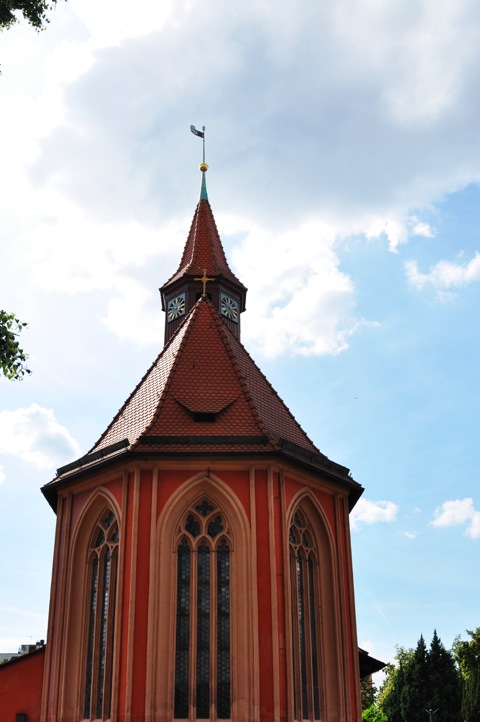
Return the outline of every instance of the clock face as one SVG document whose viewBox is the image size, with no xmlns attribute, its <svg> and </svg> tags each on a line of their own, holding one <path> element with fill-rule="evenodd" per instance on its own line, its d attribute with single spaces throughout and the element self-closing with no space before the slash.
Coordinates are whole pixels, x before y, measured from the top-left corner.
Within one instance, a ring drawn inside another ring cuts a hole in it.
<svg viewBox="0 0 480 722">
<path fill-rule="evenodd" d="M 169 300 L 167 304 L 167 317 L 169 322 L 174 320 L 185 314 L 186 307 L 185 300 L 185 295 L 184 293 L 174 298 Z"/>
<path fill-rule="evenodd" d="M 238 305 L 237 301 L 222 293 L 220 299 L 220 308 L 221 314 L 229 319 L 234 321 L 238 323 Z"/>
</svg>

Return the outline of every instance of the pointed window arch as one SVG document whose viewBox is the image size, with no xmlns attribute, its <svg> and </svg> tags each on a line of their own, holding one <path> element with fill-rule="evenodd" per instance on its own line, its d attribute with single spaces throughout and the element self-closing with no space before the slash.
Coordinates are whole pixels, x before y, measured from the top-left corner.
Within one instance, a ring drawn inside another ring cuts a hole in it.
<svg viewBox="0 0 480 722">
<path fill-rule="evenodd" d="M 304 513 L 299 507 L 294 514 L 289 529 L 290 577 L 291 592 L 293 696 L 294 718 L 298 720 L 320 720 L 321 710 L 320 668 L 320 647 L 319 632 L 321 628 L 320 609 L 318 552 L 312 530 Z"/>
<path fill-rule="evenodd" d="M 176 540 L 177 564 L 174 709 L 174 719 L 229 719 L 231 715 L 231 646 L 230 569 L 232 546 L 231 533 L 224 515 L 215 503 L 203 496 L 189 508 L 183 516 L 179 526 Z"/>
<path fill-rule="evenodd" d="M 86 652 L 83 691 L 83 718 L 89 720 L 102 720 L 110 718 L 111 714 L 113 653 L 113 641 L 115 617 L 119 535 L 117 519 L 112 511 L 107 509 L 100 516 L 92 533 L 88 551 L 88 576 Z"/>
</svg>

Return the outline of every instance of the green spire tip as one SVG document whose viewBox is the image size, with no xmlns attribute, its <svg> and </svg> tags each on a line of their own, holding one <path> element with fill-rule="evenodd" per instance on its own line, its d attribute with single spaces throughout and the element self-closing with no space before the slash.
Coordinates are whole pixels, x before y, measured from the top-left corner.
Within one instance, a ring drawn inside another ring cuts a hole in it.
<svg viewBox="0 0 480 722">
<path fill-rule="evenodd" d="M 202 171 L 202 182 L 201 187 L 200 200 L 208 200 L 207 190 L 206 183 L 206 175 L 205 171 Z"/>
</svg>

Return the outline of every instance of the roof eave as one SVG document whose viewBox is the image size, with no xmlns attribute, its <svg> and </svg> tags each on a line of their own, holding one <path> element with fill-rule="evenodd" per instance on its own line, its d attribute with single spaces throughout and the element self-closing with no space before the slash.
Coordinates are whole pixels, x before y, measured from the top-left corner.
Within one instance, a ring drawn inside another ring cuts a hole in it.
<svg viewBox="0 0 480 722">
<path fill-rule="evenodd" d="M 80 477 L 85 475 L 90 472 L 94 468 L 104 467 L 121 458 L 124 459 L 129 453 L 130 443 L 128 439 L 124 439 L 101 450 L 87 454 L 72 462 L 57 469 L 57 477 L 42 487 L 41 491 L 56 514 L 57 508 L 57 491 L 59 487 L 75 481 Z"/>
<path fill-rule="evenodd" d="M 260 450 L 208 449 L 200 450 L 193 443 L 191 450 L 182 449 L 165 451 L 160 448 L 153 450 L 134 450 L 127 439 L 94 453 L 86 455 L 68 465 L 61 467 L 57 470 L 57 477 L 40 489 L 56 514 L 57 508 L 58 489 L 70 486 L 93 471 L 97 472 L 120 462 L 124 463 L 128 460 L 141 459 L 186 457 L 192 455 L 199 457 L 213 456 L 225 458 L 255 456 L 256 458 L 269 459 L 279 457 L 323 476 L 345 489 L 348 494 L 350 512 L 364 491 L 363 487 L 352 478 L 348 469 L 332 461 L 322 454 L 315 454 L 283 439 L 278 440 L 275 448 L 265 446 Z"/>
</svg>

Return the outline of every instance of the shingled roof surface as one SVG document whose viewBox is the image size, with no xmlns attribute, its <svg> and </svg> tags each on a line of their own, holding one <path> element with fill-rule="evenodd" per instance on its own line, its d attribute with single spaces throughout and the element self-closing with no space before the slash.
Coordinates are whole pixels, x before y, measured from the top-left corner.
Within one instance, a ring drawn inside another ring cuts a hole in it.
<svg viewBox="0 0 480 722">
<path fill-rule="evenodd" d="M 202 198 L 198 204 L 192 222 L 179 267 L 175 274 L 165 283 L 164 287 L 169 285 L 185 275 L 201 276 L 205 269 L 208 276 L 221 276 L 245 288 L 239 280 L 230 269 L 226 258 L 209 201 Z"/>
<path fill-rule="evenodd" d="M 301 447 L 308 452 L 319 453 L 242 345 L 222 322 L 214 306 L 206 298 L 199 300 L 176 334 L 167 345 L 102 436 L 89 453 L 95 453 L 125 439 L 129 439 L 129 449 L 133 451 L 195 452 L 202 451 L 255 451 L 276 450 L 279 439 L 284 439 Z"/>
</svg>

